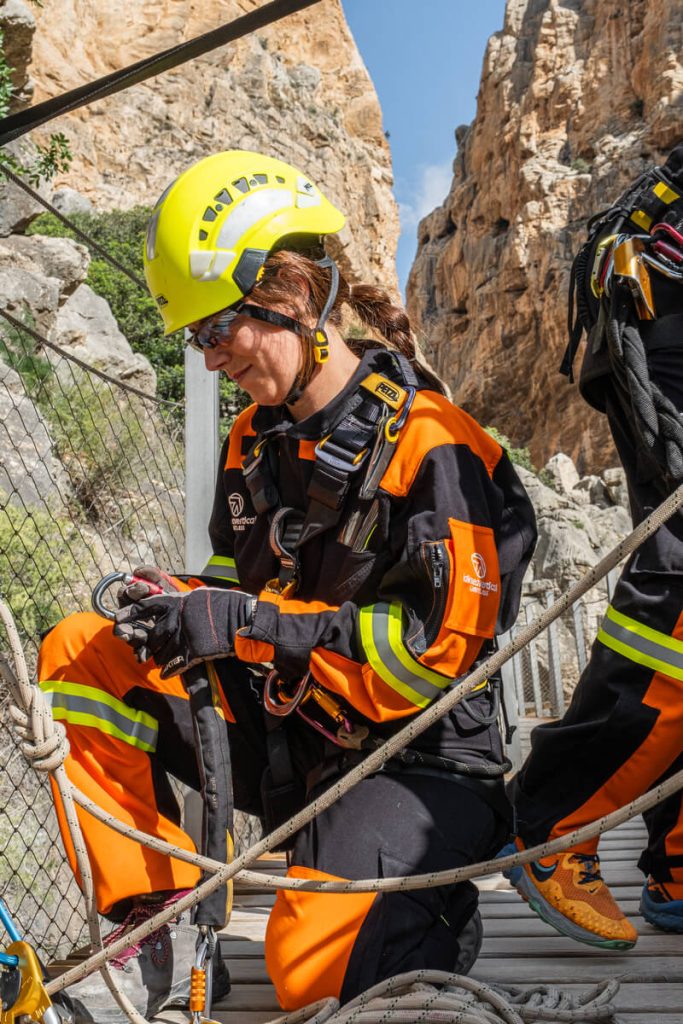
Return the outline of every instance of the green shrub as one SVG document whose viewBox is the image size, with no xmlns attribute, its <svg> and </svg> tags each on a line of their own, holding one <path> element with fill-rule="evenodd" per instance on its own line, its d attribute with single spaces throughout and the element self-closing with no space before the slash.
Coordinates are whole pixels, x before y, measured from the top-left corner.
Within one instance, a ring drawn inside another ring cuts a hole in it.
<svg viewBox="0 0 683 1024">
<path fill-rule="evenodd" d="M 508 437 L 492 426 L 487 426 L 485 429 L 506 451 L 512 463 L 520 466 L 534 473 L 537 473 L 531 459 L 530 453 L 528 448 L 518 448 L 514 447 Z"/>
<path fill-rule="evenodd" d="M 74 582 L 82 580 L 84 564 L 92 564 L 92 555 L 81 534 L 78 524 L 64 512 L 32 507 L 15 506 L 6 503 L 6 496 L 0 495 L 0 575 L 3 596 L 7 601 L 23 634 L 35 642 L 40 632 L 53 625 L 64 615 L 78 607 L 80 602 L 75 595 Z"/>
</svg>

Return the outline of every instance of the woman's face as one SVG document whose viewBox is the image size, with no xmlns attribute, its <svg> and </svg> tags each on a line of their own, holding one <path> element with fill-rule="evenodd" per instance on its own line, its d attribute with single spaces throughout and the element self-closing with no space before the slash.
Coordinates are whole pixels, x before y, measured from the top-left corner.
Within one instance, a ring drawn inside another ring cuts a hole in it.
<svg viewBox="0 0 683 1024">
<path fill-rule="evenodd" d="M 228 337 L 212 348 L 204 350 L 205 364 L 208 370 L 225 372 L 227 376 L 245 390 L 252 400 L 258 404 L 269 406 L 282 404 L 291 389 L 300 365 L 301 355 L 299 336 L 286 329 L 242 316 L 238 316 L 231 328 Z"/>
</svg>

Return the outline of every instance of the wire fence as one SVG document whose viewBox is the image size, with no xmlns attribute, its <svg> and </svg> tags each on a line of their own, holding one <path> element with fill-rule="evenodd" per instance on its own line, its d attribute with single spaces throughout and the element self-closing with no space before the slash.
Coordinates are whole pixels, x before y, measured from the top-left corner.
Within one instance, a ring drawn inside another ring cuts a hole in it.
<svg viewBox="0 0 683 1024">
<path fill-rule="evenodd" d="M 164 406 L 150 396 L 145 398 L 67 354 L 39 346 L 30 325 L 23 328 L 0 321 L 0 586 L 19 626 L 31 668 L 35 668 L 40 635 L 68 613 L 89 608 L 92 585 L 105 573 L 146 563 L 182 571 L 184 564 L 184 507 L 183 440 Z M 85 934 L 80 895 L 65 861 L 48 782 L 34 773 L 17 747 L 7 721 L 7 699 L 0 703 L 0 890 L 24 934 L 47 959 L 67 953 Z"/>
<path fill-rule="evenodd" d="M 619 574 L 618 570 L 612 570 L 605 579 L 571 607 L 542 634 L 530 643 L 526 649 L 514 656 L 511 662 L 511 682 L 517 708 L 517 717 L 557 718 L 563 715 L 582 672 L 586 665 L 604 613 L 611 598 Z M 510 639 L 514 639 L 523 628 L 561 596 L 556 586 L 550 581 L 537 581 L 524 587 L 521 612 L 510 633 Z"/>
</svg>

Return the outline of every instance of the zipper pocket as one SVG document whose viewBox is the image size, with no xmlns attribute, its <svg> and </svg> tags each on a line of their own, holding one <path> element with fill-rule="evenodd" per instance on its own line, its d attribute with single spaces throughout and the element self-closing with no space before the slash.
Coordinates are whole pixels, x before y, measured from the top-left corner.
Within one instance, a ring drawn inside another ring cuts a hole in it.
<svg viewBox="0 0 683 1024">
<path fill-rule="evenodd" d="M 437 542 L 422 542 L 422 555 L 425 566 L 433 591 L 433 601 L 431 610 L 424 624 L 425 639 L 427 648 L 432 645 L 441 627 L 448 597 L 450 580 L 450 563 L 445 543 L 440 541 Z"/>
</svg>

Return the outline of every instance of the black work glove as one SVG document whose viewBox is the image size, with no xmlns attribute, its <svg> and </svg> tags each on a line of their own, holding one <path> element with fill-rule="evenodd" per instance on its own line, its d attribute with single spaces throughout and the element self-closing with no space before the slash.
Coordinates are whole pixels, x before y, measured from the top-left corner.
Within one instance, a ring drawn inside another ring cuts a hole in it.
<svg viewBox="0 0 683 1024">
<path fill-rule="evenodd" d="M 119 589 L 116 595 L 118 606 L 122 608 L 157 594 L 159 590 L 166 594 L 173 594 L 181 591 L 175 579 L 155 566 L 143 565 L 132 570 L 132 575 L 136 577 L 135 581 Z"/>
<path fill-rule="evenodd" d="M 182 673 L 200 662 L 225 657 L 232 653 L 236 631 L 251 624 L 257 598 L 242 591 L 200 587 L 190 592 L 150 597 L 118 610 L 113 633 L 133 647 L 137 661 L 144 662 L 151 657 L 162 670 L 162 678 Z"/>
</svg>

